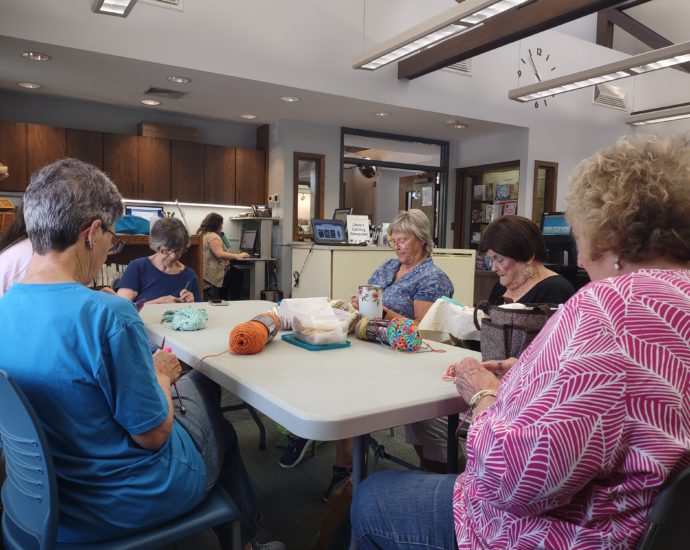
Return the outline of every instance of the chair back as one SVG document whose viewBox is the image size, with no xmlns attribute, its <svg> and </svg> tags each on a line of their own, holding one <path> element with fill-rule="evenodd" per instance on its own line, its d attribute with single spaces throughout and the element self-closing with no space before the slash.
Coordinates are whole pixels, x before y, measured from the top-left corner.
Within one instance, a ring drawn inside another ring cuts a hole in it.
<svg viewBox="0 0 690 550">
<path fill-rule="evenodd" d="M 643 536 L 639 545 L 639 550 L 662 550 L 687 547 L 690 542 L 690 522 L 687 515 L 690 510 L 690 464 L 665 485 L 654 501 Z"/>
<path fill-rule="evenodd" d="M 2 499 L 4 507 L 2 526 L 4 544 L 8 550 L 50 549 L 55 545 L 58 517 L 58 504 L 57 489 L 51 456 L 42 425 L 29 401 L 13 379 L 4 371 L 0 369 L 0 434 L 5 453 L 7 478 L 2 488 Z"/>
</svg>

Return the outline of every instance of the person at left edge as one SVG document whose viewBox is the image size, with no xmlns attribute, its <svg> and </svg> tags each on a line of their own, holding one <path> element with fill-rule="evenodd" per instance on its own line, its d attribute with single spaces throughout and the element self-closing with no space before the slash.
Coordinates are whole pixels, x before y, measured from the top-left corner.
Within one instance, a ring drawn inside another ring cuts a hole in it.
<svg viewBox="0 0 690 550">
<path fill-rule="evenodd" d="M 169 521 L 193 509 L 216 482 L 222 485 L 240 508 L 242 537 L 247 549 L 258 528 L 258 516 L 253 491 L 238 449 L 236 433 L 219 411 L 220 387 L 196 372 L 180 378 L 180 365 L 174 355 L 162 349 L 150 354 L 143 324 L 134 307 L 122 298 L 86 288 L 109 254 L 121 248 L 113 233 L 115 220 L 122 215 L 122 199 L 114 184 L 98 168 L 74 159 L 64 159 L 47 166 L 33 174 L 24 198 L 24 216 L 34 255 L 26 276 L 0 299 L 0 317 L 13 320 L 0 331 L 0 368 L 10 373 L 27 396 L 44 427 L 54 463 L 60 501 L 57 540 L 64 543 L 96 542 L 113 539 Z M 170 385 L 176 381 L 188 412 L 175 418 Z M 229 541 L 229 525 L 216 529 L 222 543 Z"/>
<path fill-rule="evenodd" d="M 136 303 L 162 303 L 197 302 L 203 300 L 198 278 L 194 271 L 182 263 L 180 259 L 189 246 L 189 235 L 183 223 L 177 218 L 160 218 L 152 225 L 148 246 L 154 251 L 153 255 L 136 259 L 130 262 L 117 288 L 117 294 Z"/>
</svg>

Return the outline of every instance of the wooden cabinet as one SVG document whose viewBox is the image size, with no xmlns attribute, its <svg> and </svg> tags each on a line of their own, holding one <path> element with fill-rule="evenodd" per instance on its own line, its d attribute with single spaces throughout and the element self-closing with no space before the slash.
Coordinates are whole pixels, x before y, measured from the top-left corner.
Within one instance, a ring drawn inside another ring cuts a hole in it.
<svg viewBox="0 0 690 550">
<path fill-rule="evenodd" d="M 171 141 L 171 196 L 172 200 L 176 199 L 182 202 L 189 202 L 200 203 L 204 202 L 204 145 L 193 142 Z"/>
<path fill-rule="evenodd" d="M 236 181 L 235 178 L 235 148 L 211 145 L 204 145 L 204 201 L 211 204 L 235 204 Z"/>
<path fill-rule="evenodd" d="M 236 162 L 235 175 L 236 191 L 235 204 L 239 205 L 266 204 L 265 175 L 265 151 L 236 148 Z"/>
<path fill-rule="evenodd" d="M 169 201 L 171 197 L 171 151 L 170 140 L 166 139 L 150 137 L 136 137 L 139 151 L 138 183 L 137 196 L 128 198 L 135 198 L 148 199 L 154 201 Z"/>
<path fill-rule="evenodd" d="M 66 129 L 66 156 L 78 159 L 91 164 L 103 170 L 103 132 L 72 129 Z"/>
<path fill-rule="evenodd" d="M 66 154 L 66 133 L 64 128 L 33 124 L 27 124 L 27 169 L 29 176 L 37 170 L 57 160 L 65 158 Z"/>
<path fill-rule="evenodd" d="M 138 176 L 139 150 L 136 136 L 130 136 L 105 133 L 103 138 L 104 140 L 104 170 L 115 184 L 121 194 L 125 198 L 140 198 L 138 191 Z"/>
<path fill-rule="evenodd" d="M 0 122 L 0 161 L 8 167 L 9 173 L 9 177 L 0 182 L 0 191 L 16 191 L 21 192 L 25 190 L 28 182 L 27 157 L 27 124 L 14 122 Z"/>
</svg>

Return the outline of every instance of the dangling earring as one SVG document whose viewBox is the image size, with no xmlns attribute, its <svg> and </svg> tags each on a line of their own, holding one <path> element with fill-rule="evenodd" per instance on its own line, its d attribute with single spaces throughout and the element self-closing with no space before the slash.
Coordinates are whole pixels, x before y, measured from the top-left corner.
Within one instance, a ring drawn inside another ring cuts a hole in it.
<svg viewBox="0 0 690 550">
<path fill-rule="evenodd" d="M 621 264 L 619 259 L 617 256 L 614 258 L 614 262 L 613 264 L 614 270 L 619 271 L 621 270 Z"/>
<path fill-rule="evenodd" d="M 528 264 L 525 269 L 524 271 L 524 275 L 528 280 L 532 278 L 536 275 L 536 272 L 534 268 L 531 264 Z"/>
</svg>

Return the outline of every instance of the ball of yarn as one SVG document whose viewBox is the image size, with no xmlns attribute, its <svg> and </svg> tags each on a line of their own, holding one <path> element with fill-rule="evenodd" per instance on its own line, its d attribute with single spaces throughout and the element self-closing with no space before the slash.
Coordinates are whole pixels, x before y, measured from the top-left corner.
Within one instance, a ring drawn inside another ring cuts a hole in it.
<svg viewBox="0 0 690 550">
<path fill-rule="evenodd" d="M 207 326 L 208 314 L 205 310 L 191 306 L 187 306 L 177 310 L 171 310 L 164 312 L 162 322 L 171 322 L 173 330 L 184 331 L 194 331 L 203 329 Z"/>
<path fill-rule="evenodd" d="M 268 312 L 257 316 L 247 322 L 236 325 L 232 330 L 229 336 L 229 347 L 232 352 L 244 355 L 257 353 L 263 350 L 265 346 L 277 333 L 281 327 L 279 317 L 271 312 Z"/>
<path fill-rule="evenodd" d="M 351 333 L 355 331 L 357 324 L 361 317 L 360 312 L 354 308 L 351 302 L 343 300 L 331 300 L 329 304 L 331 308 L 345 311 L 353 315 L 348 328 L 348 333 Z"/>
<path fill-rule="evenodd" d="M 393 349 L 400 351 L 409 351 L 414 352 L 418 350 L 423 343 L 418 331 L 416 323 L 411 319 L 407 319 L 400 317 L 394 317 L 388 326 L 387 330 L 388 342 Z"/>
</svg>

